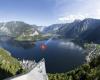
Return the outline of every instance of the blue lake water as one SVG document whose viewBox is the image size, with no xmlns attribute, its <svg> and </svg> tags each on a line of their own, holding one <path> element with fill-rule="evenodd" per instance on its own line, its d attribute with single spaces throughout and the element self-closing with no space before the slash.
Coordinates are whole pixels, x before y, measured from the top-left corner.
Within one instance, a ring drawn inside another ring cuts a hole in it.
<svg viewBox="0 0 100 80">
<path fill-rule="evenodd" d="M 11 51 L 12 56 L 16 57 L 17 58 L 30 60 L 34 60 L 38 62 L 39 61 L 43 58 L 45 59 L 46 63 L 46 68 L 47 72 L 54 73 L 61 72 L 65 72 L 70 70 L 74 68 L 79 66 L 84 63 L 85 59 L 85 54 L 83 52 L 85 51 L 82 49 L 83 48 L 77 45 L 72 42 L 63 40 L 52 40 L 47 44 L 47 48 L 46 50 L 42 50 L 40 47 L 41 44 L 47 42 L 45 41 L 39 41 L 35 42 L 35 44 L 30 42 L 30 43 L 25 42 L 9 41 L 2 42 L 0 43 L 1 47 L 2 47 L 9 51 L 10 53 Z"/>
</svg>

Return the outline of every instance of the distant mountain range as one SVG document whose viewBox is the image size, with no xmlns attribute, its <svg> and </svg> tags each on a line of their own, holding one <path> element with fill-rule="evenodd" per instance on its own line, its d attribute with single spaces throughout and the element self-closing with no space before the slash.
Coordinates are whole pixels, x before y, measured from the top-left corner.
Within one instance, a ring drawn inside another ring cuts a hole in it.
<svg viewBox="0 0 100 80">
<path fill-rule="evenodd" d="M 100 40 L 100 20 L 98 19 L 93 19 L 90 18 L 86 19 L 82 20 L 84 21 L 77 20 L 72 23 L 65 24 L 65 25 L 60 28 L 59 29 L 57 33 L 66 37 L 66 38 L 77 39 L 89 41 L 93 41 L 94 43 L 94 41 L 99 42 Z"/>
<path fill-rule="evenodd" d="M 65 24 L 54 24 L 49 26 L 48 26 L 43 29 L 42 31 L 45 33 L 55 33 L 58 29 L 64 25 Z"/>
<path fill-rule="evenodd" d="M 56 33 L 61 35 L 62 36 L 63 36 L 68 39 L 75 39 L 87 41 L 92 42 L 92 41 L 95 42 L 100 42 L 100 20 L 98 19 L 87 18 L 83 20 L 75 20 L 75 21 L 71 23 L 59 24 L 54 24 L 49 26 L 45 28 L 44 28 L 43 32 L 48 33 Z"/>
<path fill-rule="evenodd" d="M 59 24 L 55 24 L 48 26 L 42 26 L 30 25 L 20 21 L 13 21 L 4 23 L 0 23 L 0 35 L 5 35 L 14 36 L 14 37 L 18 36 L 22 34 L 31 35 L 31 34 L 34 35 L 37 33 L 37 34 L 46 33 L 55 33 L 65 37 L 65 38 L 70 39 L 75 39 L 82 40 L 98 42 L 100 41 L 100 20 L 98 19 L 86 18 L 88 19 L 81 20 L 83 21 L 79 20 L 75 20 L 74 22 L 70 23 Z"/>
</svg>

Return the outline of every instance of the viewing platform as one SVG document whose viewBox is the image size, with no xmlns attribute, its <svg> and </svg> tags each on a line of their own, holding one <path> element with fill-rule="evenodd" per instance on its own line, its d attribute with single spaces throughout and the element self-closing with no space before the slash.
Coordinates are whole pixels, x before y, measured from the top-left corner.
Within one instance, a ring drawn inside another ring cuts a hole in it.
<svg viewBox="0 0 100 80">
<path fill-rule="evenodd" d="M 23 64 L 23 66 L 25 66 L 25 65 L 29 65 L 29 67 L 24 67 L 24 68 L 27 68 L 27 69 L 31 67 L 32 69 L 30 70 L 26 73 L 25 74 L 20 74 L 13 77 L 11 77 L 3 80 L 48 80 L 48 77 L 46 73 L 46 68 L 45 68 L 45 60 L 43 59 L 40 62 L 36 63 L 36 62 L 33 62 L 33 63 L 31 62 L 32 63 L 31 65 L 28 64 L 28 62 L 25 62 L 23 61 L 23 63 L 20 64 Z M 23 63 L 25 63 L 25 65 Z M 34 63 L 34 65 L 32 65 Z"/>
</svg>

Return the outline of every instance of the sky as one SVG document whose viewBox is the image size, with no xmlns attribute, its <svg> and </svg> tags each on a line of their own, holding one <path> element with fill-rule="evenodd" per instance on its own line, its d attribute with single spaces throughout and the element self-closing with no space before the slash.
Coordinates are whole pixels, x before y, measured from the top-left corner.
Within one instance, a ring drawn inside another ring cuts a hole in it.
<svg viewBox="0 0 100 80">
<path fill-rule="evenodd" d="M 80 20 L 87 18 L 93 18 L 100 19 L 100 0 L 0 0 L 0 22 L 17 21 L 23 21 L 30 24 L 35 24 L 41 26 L 39 25 L 44 26 L 45 26 L 58 23 L 62 23 L 71 22 L 75 20 L 76 19 L 82 19 Z"/>
</svg>

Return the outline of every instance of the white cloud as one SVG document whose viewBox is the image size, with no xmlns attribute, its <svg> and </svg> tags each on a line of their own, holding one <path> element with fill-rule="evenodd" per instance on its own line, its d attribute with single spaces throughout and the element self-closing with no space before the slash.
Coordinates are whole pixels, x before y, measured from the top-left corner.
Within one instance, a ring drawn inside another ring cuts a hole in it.
<svg viewBox="0 0 100 80">
<path fill-rule="evenodd" d="M 96 11 L 96 15 L 95 16 L 100 19 L 100 9 L 97 9 Z"/>
<path fill-rule="evenodd" d="M 71 22 L 75 20 L 75 19 L 79 19 L 82 20 L 88 17 L 88 14 L 80 15 L 82 14 L 78 14 L 76 15 L 70 15 L 62 17 L 61 17 L 57 20 L 64 22 Z"/>
<path fill-rule="evenodd" d="M 71 22 L 75 20 L 76 19 L 84 20 L 82 19 L 87 18 L 91 18 L 100 19 L 100 0 L 85 0 L 87 1 L 83 0 L 58 0 L 60 1 L 56 0 L 57 8 L 55 9 L 59 11 L 57 12 L 56 10 L 56 14 L 60 14 L 58 16 L 58 22 L 61 22 L 59 23 L 64 22 Z"/>
</svg>

